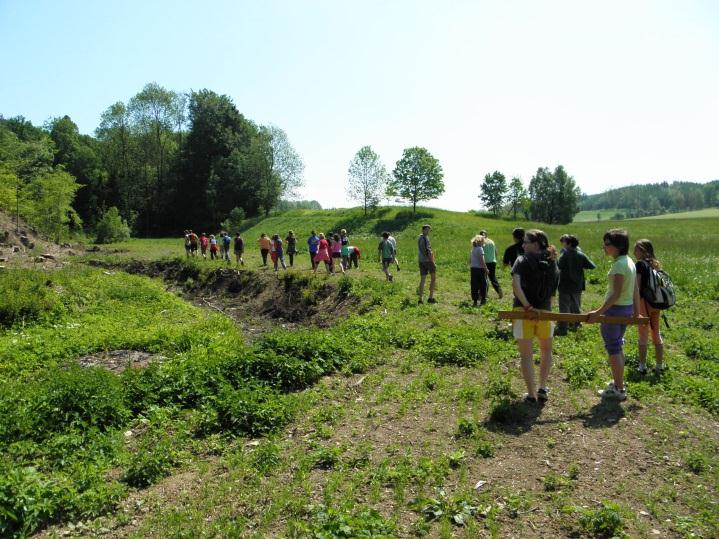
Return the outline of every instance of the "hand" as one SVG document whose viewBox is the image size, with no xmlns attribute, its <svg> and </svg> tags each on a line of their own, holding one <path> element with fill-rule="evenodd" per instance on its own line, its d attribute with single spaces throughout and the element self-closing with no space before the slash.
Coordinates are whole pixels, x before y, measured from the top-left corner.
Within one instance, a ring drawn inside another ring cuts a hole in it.
<svg viewBox="0 0 719 539">
<path fill-rule="evenodd" d="M 598 310 L 594 310 L 596 311 L 590 311 L 588 314 L 588 320 L 587 318 L 588 323 L 592 323 L 596 322 L 601 314 Z"/>
</svg>

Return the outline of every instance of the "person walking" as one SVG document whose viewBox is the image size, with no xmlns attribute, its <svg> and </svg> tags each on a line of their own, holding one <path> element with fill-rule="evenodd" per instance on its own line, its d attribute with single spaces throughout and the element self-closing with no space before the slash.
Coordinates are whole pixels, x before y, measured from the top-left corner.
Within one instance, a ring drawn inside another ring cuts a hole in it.
<svg viewBox="0 0 719 539">
<path fill-rule="evenodd" d="M 551 297 L 555 294 L 558 284 L 559 273 L 556 262 L 556 250 L 549 242 L 545 233 L 537 229 L 526 231 L 523 243 L 523 254 L 518 256 L 512 268 L 512 284 L 514 295 L 513 309 L 527 311 L 551 310 Z M 528 403 L 547 400 L 549 395 L 547 383 L 552 364 L 552 343 L 553 323 L 546 320 L 515 320 L 513 326 L 513 334 L 518 343 L 521 371 L 527 390 L 523 400 Z M 539 339 L 540 357 L 539 384 L 536 390 L 533 362 L 533 340 L 535 336 Z"/>
<path fill-rule="evenodd" d="M 382 232 L 382 239 L 378 244 L 379 257 L 382 264 L 382 269 L 385 274 L 387 281 L 393 281 L 393 277 L 389 271 L 389 268 L 394 259 L 394 248 L 392 244 L 389 240 L 389 232 Z"/>
<path fill-rule="evenodd" d="M 214 235 L 210 235 L 209 242 L 210 246 L 210 250 L 211 260 L 215 260 L 217 258 L 218 252 L 218 243 L 216 238 Z"/>
<path fill-rule="evenodd" d="M 314 259 L 313 264 L 314 264 L 313 273 L 316 274 L 318 267 L 320 262 L 324 262 L 327 272 L 327 274 L 331 274 L 331 260 L 329 252 L 329 243 L 325 238 L 324 234 L 320 232 L 318 236 L 317 252 Z"/>
<path fill-rule="evenodd" d="M 497 261 L 496 256 L 496 247 L 494 241 L 489 238 L 486 230 L 481 230 L 480 235 L 484 237 L 484 242 L 483 246 L 484 254 L 484 259 L 487 269 L 488 278 L 494 289 L 500 299 L 503 297 L 503 293 L 496 276 L 496 265 Z"/>
<path fill-rule="evenodd" d="M 523 252 L 523 241 L 525 236 L 525 232 L 523 228 L 515 228 L 512 232 L 514 243 L 505 249 L 503 257 L 503 265 L 512 268 L 516 260 Z"/>
<path fill-rule="evenodd" d="M 601 314 L 630 317 L 638 316 L 640 312 L 638 288 L 636 284 L 636 268 L 634 263 L 628 255 L 629 243 L 629 236 L 625 229 L 613 229 L 606 232 L 603 237 L 603 246 L 605 254 L 614 259 L 608 274 L 609 281 L 605 299 L 601 307 L 589 312 L 588 323 L 596 322 Z M 608 357 L 613 379 L 604 390 L 598 392 L 602 398 L 622 401 L 626 399 L 626 393 L 624 385 L 624 372 L 625 358 L 623 349 L 626 324 L 603 323 L 599 326 L 601 334 Z"/>
<path fill-rule="evenodd" d="M 651 306 L 645 298 L 652 271 L 661 269 L 661 265 L 654 253 L 654 247 L 649 239 L 640 239 L 635 243 L 634 254 L 637 260 L 635 265 L 636 269 L 637 286 L 640 298 L 639 306 L 641 315 L 649 318 L 649 327 L 642 325 L 638 326 L 639 335 L 638 346 L 638 358 L 639 362 L 638 371 L 640 375 L 644 375 L 648 372 L 646 367 L 649 335 L 650 330 L 655 353 L 655 373 L 660 374 L 664 371 L 664 345 L 660 330 L 660 317 L 661 311 Z"/>
<path fill-rule="evenodd" d="M 316 265 L 315 258 L 318 252 L 318 250 L 320 239 L 314 230 L 312 230 L 310 236 L 307 241 L 312 268 L 314 271 Z"/>
<path fill-rule="evenodd" d="M 244 266 L 243 254 L 244 252 L 244 241 L 238 231 L 234 239 L 234 252 L 236 260 L 236 264 Z"/>
<path fill-rule="evenodd" d="M 596 265 L 580 250 L 578 240 L 575 235 L 565 234 L 559 239 L 562 246 L 561 254 L 558 261 L 558 266 L 560 271 L 559 292 L 559 313 L 581 313 L 581 299 L 582 293 L 585 289 L 585 269 L 595 269 Z M 567 322 L 559 321 L 554 336 L 566 336 L 568 329 L 576 330 L 582 325 L 578 322 L 570 324 Z"/>
<path fill-rule="evenodd" d="M 290 230 L 285 240 L 286 244 L 286 248 L 287 254 L 289 258 L 289 263 L 290 267 L 294 267 L 293 266 L 294 255 L 297 254 L 297 246 L 296 248 L 297 239 L 293 231 Z"/>
<path fill-rule="evenodd" d="M 209 244 L 209 239 L 207 233 L 203 232 L 200 237 L 200 244 L 201 254 L 204 260 L 207 258 L 207 252 Z"/>
<path fill-rule="evenodd" d="M 232 243 L 232 239 L 228 232 L 222 232 L 222 247 L 223 257 L 228 265 L 231 263 L 230 254 L 229 255 L 231 245 Z"/>
<path fill-rule="evenodd" d="M 258 240 L 258 244 L 260 248 L 262 263 L 263 266 L 267 266 L 267 256 L 270 251 L 271 247 L 271 241 L 267 234 L 263 232 Z"/>
<path fill-rule="evenodd" d="M 276 273 L 278 270 L 278 262 L 286 271 L 286 265 L 284 260 L 283 247 L 283 243 L 278 233 L 272 236 L 271 251 L 270 253 L 273 264 L 274 270 Z"/>
<path fill-rule="evenodd" d="M 420 274 L 420 281 L 418 293 L 419 297 L 418 304 L 424 304 L 423 298 L 425 283 L 427 275 L 430 275 L 429 297 L 426 303 L 433 304 L 437 303 L 434 294 L 436 287 L 436 268 L 434 256 L 429 238 L 431 227 L 428 223 L 422 226 L 422 232 L 418 239 L 418 259 Z"/>
<path fill-rule="evenodd" d="M 470 277 L 471 297 L 473 301 L 473 305 L 477 306 L 479 300 L 481 305 L 486 304 L 487 288 L 487 275 L 488 271 L 485 259 L 483 245 L 485 241 L 485 237 L 480 234 L 475 236 L 471 241 L 472 248 L 470 252 L 469 260 L 470 266 Z"/>
<path fill-rule="evenodd" d="M 397 254 L 397 242 L 395 238 L 390 234 L 388 238 L 388 239 L 392 244 L 394 251 L 394 263 L 398 272 L 400 271 L 400 265 L 398 261 Z"/>
<path fill-rule="evenodd" d="M 345 272 L 342 261 L 341 248 L 342 250 L 341 238 L 340 234 L 335 233 L 332 237 L 330 248 L 332 268 L 332 273 L 336 272 L 336 264 L 338 266 L 343 275 Z"/>
</svg>

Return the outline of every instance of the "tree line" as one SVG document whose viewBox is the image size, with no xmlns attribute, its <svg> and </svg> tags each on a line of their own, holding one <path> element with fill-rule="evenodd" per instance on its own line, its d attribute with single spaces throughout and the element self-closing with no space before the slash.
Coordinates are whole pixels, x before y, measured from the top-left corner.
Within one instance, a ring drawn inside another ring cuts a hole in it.
<svg viewBox="0 0 719 539">
<path fill-rule="evenodd" d="M 705 184 L 683 181 L 665 182 L 641 185 L 635 185 L 613 189 L 600 194 L 583 196 L 580 204 L 582 210 L 623 209 L 625 217 L 637 217 L 655 215 L 672 212 L 687 211 L 719 206 L 719 179 Z"/>
<path fill-rule="evenodd" d="M 103 113 L 93 136 L 80 134 L 77 125 L 67 116 L 54 118 L 40 128 L 21 117 L 0 119 L 0 206 L 19 214 L 37 227 L 58 237 L 67 230 L 95 229 L 110 209 L 139 235 L 157 235 L 173 233 L 189 226 L 214 229 L 225 219 L 266 215 L 278 206 L 282 197 L 294 194 L 303 182 L 303 162 L 280 127 L 259 125 L 242 115 L 229 97 L 206 89 L 184 93 L 169 90 L 151 82 L 125 103 L 120 101 L 109 106 Z"/>
</svg>

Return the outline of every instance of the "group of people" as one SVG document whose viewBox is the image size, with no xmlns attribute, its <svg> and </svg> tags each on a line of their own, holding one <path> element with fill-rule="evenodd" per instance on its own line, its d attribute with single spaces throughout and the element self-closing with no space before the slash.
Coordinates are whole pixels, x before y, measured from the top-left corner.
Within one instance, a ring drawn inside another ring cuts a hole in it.
<svg viewBox="0 0 719 539">
<path fill-rule="evenodd" d="M 208 251 L 212 260 L 219 259 L 224 260 L 230 265 L 230 249 L 233 247 L 235 257 L 237 265 L 244 265 L 243 255 L 244 251 L 244 241 L 238 232 L 233 239 L 226 231 L 221 231 L 217 237 L 213 234 L 203 233 L 199 236 L 191 230 L 184 230 L 184 244 L 187 258 L 200 256 L 206 260 Z"/>
<path fill-rule="evenodd" d="M 579 249 L 579 242 L 574 235 L 563 235 L 560 239 L 562 250 L 558 253 L 542 230 L 533 229 L 525 232 L 522 241 L 522 252 L 512 265 L 512 284 L 514 295 L 513 309 L 528 311 L 551 310 L 552 297 L 558 289 L 560 312 L 581 313 L 581 294 L 584 289 L 584 269 L 595 269 L 594 263 Z M 639 324 L 638 371 L 641 376 L 647 373 L 647 352 L 650 331 L 655 351 L 655 372 L 660 373 L 664 370 L 663 342 L 659 325 L 660 311 L 652 307 L 646 299 L 650 272 L 661 267 L 650 240 L 642 239 L 635 242 L 633 252 L 636 264 L 629 255 L 630 241 L 626 230 L 612 229 L 603 235 L 603 250 L 613 260 L 608 275 L 608 285 L 602 306 L 589 312 L 588 323 L 598 322 L 601 315 L 621 317 L 649 317 L 649 326 Z M 524 401 L 530 403 L 547 400 L 549 393 L 547 382 L 552 364 L 552 336 L 566 334 L 567 326 L 559 326 L 555 334 L 553 321 L 525 319 L 513 322 L 513 333 L 519 347 L 521 372 L 527 388 Z M 601 322 L 600 330 L 613 378 L 599 394 L 604 399 L 625 400 L 624 370 L 625 360 L 623 346 L 627 324 Z M 533 361 L 533 340 L 536 336 L 539 342 L 540 356 L 539 382 L 535 384 Z"/>
</svg>

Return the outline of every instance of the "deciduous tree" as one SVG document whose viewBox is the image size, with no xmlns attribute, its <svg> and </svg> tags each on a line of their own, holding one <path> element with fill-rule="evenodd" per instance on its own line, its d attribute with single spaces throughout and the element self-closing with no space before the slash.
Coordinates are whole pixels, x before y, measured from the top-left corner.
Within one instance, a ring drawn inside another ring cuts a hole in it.
<svg viewBox="0 0 719 539">
<path fill-rule="evenodd" d="M 365 216 L 369 209 L 377 206 L 385 191 L 388 179 L 388 174 L 378 155 L 368 146 L 364 146 L 356 154 L 350 163 L 348 170 L 348 178 L 347 193 L 350 199 L 360 201 L 363 205 Z"/>
<path fill-rule="evenodd" d="M 550 224 L 567 224 L 571 222 L 579 210 L 580 191 L 573 178 L 566 173 L 564 167 L 560 165 L 552 172 L 547 168 L 539 168 L 530 182 L 529 191 L 531 202 L 531 213 L 532 219 Z"/>
<path fill-rule="evenodd" d="M 528 194 L 520 177 L 513 177 L 510 182 L 507 198 L 508 206 L 512 213 L 512 217 L 515 221 L 517 218 L 517 214 L 527 202 Z"/>
<path fill-rule="evenodd" d="M 388 187 L 388 192 L 394 196 L 398 196 L 412 203 L 414 213 L 416 213 L 417 202 L 436 198 L 444 192 L 443 171 L 439 161 L 430 154 L 424 147 L 413 147 L 404 150 L 402 158 L 397 163 Z"/>
<path fill-rule="evenodd" d="M 490 174 L 486 174 L 480 188 L 481 192 L 479 196 L 484 206 L 493 212 L 495 216 L 499 215 L 503 206 L 505 196 L 507 192 L 507 185 L 505 176 L 500 171 L 495 171 Z"/>
</svg>

